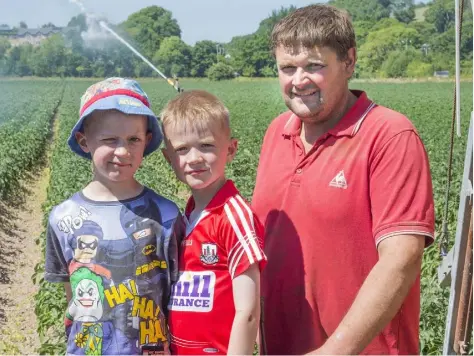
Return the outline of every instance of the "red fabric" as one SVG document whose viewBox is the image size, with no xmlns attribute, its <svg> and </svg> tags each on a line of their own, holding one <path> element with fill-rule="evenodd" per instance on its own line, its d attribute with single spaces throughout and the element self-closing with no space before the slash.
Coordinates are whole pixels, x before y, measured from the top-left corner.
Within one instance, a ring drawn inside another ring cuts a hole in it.
<svg viewBox="0 0 474 356">
<path fill-rule="evenodd" d="M 257 263 L 263 268 L 266 261 L 262 246 L 263 228 L 237 190 L 231 180 L 227 181 L 202 213 L 197 223 L 186 222 L 186 237 L 181 244 L 179 259 L 180 279 L 174 286 L 169 306 L 170 312 L 169 325 L 172 338 L 172 354 L 226 354 L 235 312 L 232 285 L 232 279 L 246 271 L 252 264 Z M 186 208 L 187 217 L 194 208 L 194 202 L 191 197 Z"/>
<path fill-rule="evenodd" d="M 282 114 L 271 124 L 264 138 L 252 204 L 254 210 L 265 227 L 265 253 L 269 260 L 262 276 L 262 294 L 265 299 L 265 334 L 269 354 L 302 354 L 321 346 L 334 331 L 351 305 L 364 280 L 378 259 L 376 243 L 395 234 L 418 234 L 426 236 L 426 245 L 432 244 L 434 229 L 434 207 L 431 178 L 427 156 L 416 130 L 406 117 L 385 107 L 373 105 L 364 92 L 353 91 L 359 97 L 356 103 L 335 127 L 321 137 L 306 155 L 300 137 L 301 121 L 289 112 Z M 387 354 L 415 354 L 419 352 L 418 332 L 420 303 L 420 284 L 418 279 L 398 314 L 379 336 L 365 349 L 364 353 Z"/>
<path fill-rule="evenodd" d="M 87 103 L 85 103 L 80 112 L 80 117 L 83 113 L 83 112 L 95 102 L 101 99 L 112 96 L 117 95 L 124 95 L 128 96 L 133 97 L 141 101 L 145 106 L 150 107 L 148 100 L 144 97 L 136 93 L 131 90 L 125 89 L 115 89 L 117 90 L 112 90 L 103 92 L 99 94 L 94 95 Z"/>
</svg>

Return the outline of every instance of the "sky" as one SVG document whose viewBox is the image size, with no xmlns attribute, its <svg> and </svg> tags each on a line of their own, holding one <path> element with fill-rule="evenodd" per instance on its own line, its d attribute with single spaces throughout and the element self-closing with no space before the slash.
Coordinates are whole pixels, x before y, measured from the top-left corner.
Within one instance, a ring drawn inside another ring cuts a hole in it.
<svg viewBox="0 0 474 356">
<path fill-rule="evenodd" d="M 125 0 L 82 0 L 87 10 L 107 18 L 110 23 L 116 24 L 126 20 L 129 15 L 147 6 L 157 5 L 169 10 L 177 21 L 181 29 L 181 37 L 188 45 L 194 45 L 196 41 L 205 40 L 211 40 L 219 42 L 229 42 L 233 37 L 252 33 L 258 28 L 259 22 L 269 16 L 273 10 L 292 5 L 300 7 L 313 3 L 327 1 L 295 0 Z M 11 26 L 17 26 L 22 21 L 26 22 L 29 28 L 39 27 L 46 23 L 51 22 L 57 26 L 65 26 L 72 17 L 80 13 L 79 7 L 68 0 L 0 0 L 0 24 L 7 24 Z"/>
</svg>

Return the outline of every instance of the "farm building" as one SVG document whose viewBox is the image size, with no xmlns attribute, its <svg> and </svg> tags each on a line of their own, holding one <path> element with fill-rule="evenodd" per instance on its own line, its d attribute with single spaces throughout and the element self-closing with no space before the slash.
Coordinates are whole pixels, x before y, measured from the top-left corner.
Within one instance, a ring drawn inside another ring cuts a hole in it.
<svg viewBox="0 0 474 356">
<path fill-rule="evenodd" d="M 33 44 L 31 45 L 36 46 L 40 44 L 40 42 L 53 35 L 59 33 L 64 34 L 72 30 L 72 28 L 66 27 L 58 27 L 30 28 L 11 28 L 8 26 L 2 25 L 0 28 L 0 37 L 7 37 L 9 41 L 12 46 L 17 46 L 28 43 Z"/>
</svg>

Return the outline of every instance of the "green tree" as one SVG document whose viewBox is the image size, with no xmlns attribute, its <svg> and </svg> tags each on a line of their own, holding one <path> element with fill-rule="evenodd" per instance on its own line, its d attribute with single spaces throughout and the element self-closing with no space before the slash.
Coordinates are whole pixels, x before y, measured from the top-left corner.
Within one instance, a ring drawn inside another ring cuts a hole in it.
<svg viewBox="0 0 474 356">
<path fill-rule="evenodd" d="M 234 78 L 234 71 L 233 69 L 230 65 L 220 62 L 211 66 L 208 71 L 208 78 L 215 81 L 222 80 L 230 79 Z"/>
<path fill-rule="evenodd" d="M 392 11 L 392 15 L 399 21 L 404 23 L 408 23 L 412 22 L 415 18 L 415 9 L 413 0 L 391 0 L 391 4 L 390 6 Z"/>
<path fill-rule="evenodd" d="M 207 71 L 213 64 L 217 62 L 217 51 L 216 47 L 218 43 L 211 41 L 206 40 L 197 42 L 192 49 L 192 54 L 191 75 L 198 77 L 204 77 L 207 75 Z"/>
<path fill-rule="evenodd" d="M 389 2 L 385 3 L 377 0 L 330 0 L 328 3 L 339 8 L 347 10 L 351 16 L 353 21 L 377 21 L 383 18 L 390 16 Z"/>
<path fill-rule="evenodd" d="M 353 22 L 353 25 L 356 37 L 356 42 L 358 47 L 362 46 L 365 42 L 368 35 L 372 29 L 375 23 L 373 21 L 359 20 L 361 21 L 357 21 Z"/>
<path fill-rule="evenodd" d="M 26 29 L 28 28 L 28 25 L 23 21 L 22 20 L 19 24 L 19 28 Z"/>
<path fill-rule="evenodd" d="M 176 35 L 163 39 L 159 49 L 153 58 L 154 63 L 168 76 L 175 75 L 179 77 L 189 76 L 191 71 L 191 48 L 178 37 Z"/>
<path fill-rule="evenodd" d="M 6 74 L 21 76 L 27 76 L 32 74 L 31 61 L 33 50 L 33 46 L 29 44 L 22 44 L 24 45 L 16 46 L 12 47 L 8 55 L 6 62 Z"/>
<path fill-rule="evenodd" d="M 387 59 L 383 63 L 381 67 L 381 71 L 383 75 L 392 78 L 399 78 L 407 76 L 407 68 L 410 63 L 414 60 L 421 61 L 421 54 L 413 48 L 411 48 L 407 50 L 396 50 L 389 53 Z"/>
<path fill-rule="evenodd" d="M 161 42 L 167 37 L 173 36 L 180 37 L 181 35 L 181 31 L 177 21 L 173 18 L 171 12 L 158 6 L 151 6 L 142 9 L 139 11 L 129 16 L 126 21 L 121 24 L 121 26 L 139 46 L 140 49 L 147 58 L 152 58 L 160 47 Z"/>
<path fill-rule="evenodd" d="M 380 29 L 372 32 L 368 36 L 366 42 L 360 47 L 359 54 L 359 66 L 360 74 L 367 76 L 373 75 L 378 71 L 390 52 L 396 50 L 408 49 L 413 46 L 417 48 L 420 46 L 420 36 L 416 30 L 403 24 L 399 24 Z"/>
<path fill-rule="evenodd" d="M 0 60 L 5 58 L 8 50 L 11 48 L 11 45 L 7 38 L 1 37 L 0 38 Z"/>
<path fill-rule="evenodd" d="M 431 76 L 433 75 L 433 65 L 430 63 L 423 62 L 418 59 L 416 59 L 411 62 L 408 65 L 406 69 L 406 77 L 417 78 Z"/>
<path fill-rule="evenodd" d="M 66 49 L 64 39 L 60 34 L 56 34 L 43 41 L 40 46 L 36 49 L 32 59 L 32 66 L 33 74 L 41 77 L 52 76 L 63 76 L 66 72 Z"/>
<path fill-rule="evenodd" d="M 455 22 L 455 5 L 454 1 L 450 0 L 434 0 L 425 13 L 425 21 L 433 24 L 438 32 L 441 33 L 446 32 L 449 28 L 453 26 Z"/>
</svg>

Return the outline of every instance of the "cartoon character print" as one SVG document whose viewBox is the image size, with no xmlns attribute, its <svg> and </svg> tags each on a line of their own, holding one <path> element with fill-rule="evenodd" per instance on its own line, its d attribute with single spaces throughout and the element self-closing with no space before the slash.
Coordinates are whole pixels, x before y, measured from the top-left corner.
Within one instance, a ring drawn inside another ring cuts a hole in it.
<svg viewBox="0 0 474 356">
<path fill-rule="evenodd" d="M 69 265 L 69 275 L 81 267 L 86 267 L 92 271 L 110 281 L 112 276 L 110 271 L 105 267 L 97 263 L 96 262 L 99 246 L 99 242 L 103 239 L 103 233 L 101 227 L 93 221 L 85 220 L 80 228 L 74 232 L 74 234 L 70 235 L 69 242 L 74 251 L 73 259 Z"/>
<path fill-rule="evenodd" d="M 75 321 L 94 322 L 99 321 L 103 315 L 104 289 L 102 278 L 85 267 L 81 267 L 71 274 L 70 278 L 72 293 L 72 299 L 67 311 L 70 319 Z"/>
<path fill-rule="evenodd" d="M 134 353 L 138 350 L 121 330 L 115 327 L 113 322 L 109 320 L 102 320 L 104 315 L 104 291 L 103 278 L 85 267 L 80 267 L 70 276 L 72 295 L 72 299 L 67 311 L 67 317 L 74 321 L 67 335 L 73 337 L 74 343 L 69 344 L 68 348 L 68 353 L 91 355 L 112 354 L 119 354 L 127 350 L 127 353 Z"/>
<path fill-rule="evenodd" d="M 134 279 L 136 280 L 138 291 L 140 295 L 146 295 L 152 293 L 156 294 L 156 285 L 165 275 L 162 270 L 167 268 L 161 249 L 161 244 L 159 244 L 163 230 L 160 211 L 154 202 L 150 199 L 146 199 L 143 204 L 135 206 L 123 206 L 120 213 L 120 220 L 123 230 L 133 243 L 134 255 Z"/>
</svg>

